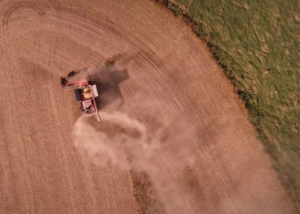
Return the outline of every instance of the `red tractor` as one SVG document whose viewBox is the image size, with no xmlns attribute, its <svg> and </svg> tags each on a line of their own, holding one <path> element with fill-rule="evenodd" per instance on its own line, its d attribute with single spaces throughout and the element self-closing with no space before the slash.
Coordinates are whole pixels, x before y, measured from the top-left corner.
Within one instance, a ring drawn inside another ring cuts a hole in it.
<svg viewBox="0 0 300 214">
<path fill-rule="evenodd" d="M 96 85 L 91 82 L 91 79 L 87 78 L 73 78 L 79 73 L 83 71 L 71 71 L 67 76 L 63 77 L 61 77 L 61 85 L 63 89 L 67 88 L 73 85 L 77 85 L 78 88 L 74 89 L 76 101 L 80 101 L 80 109 L 82 114 L 91 114 L 96 113 L 97 118 L 98 122 L 101 122 L 100 118 L 97 105 L 95 98 L 98 97 L 98 93 Z"/>
</svg>

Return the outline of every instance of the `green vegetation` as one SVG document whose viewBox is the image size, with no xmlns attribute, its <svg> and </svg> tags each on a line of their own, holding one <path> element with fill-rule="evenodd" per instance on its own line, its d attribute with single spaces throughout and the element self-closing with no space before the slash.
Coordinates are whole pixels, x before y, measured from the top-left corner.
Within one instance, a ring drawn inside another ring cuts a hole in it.
<svg viewBox="0 0 300 214">
<path fill-rule="evenodd" d="M 192 26 L 194 31 L 205 41 L 210 48 L 228 77 L 234 85 L 237 92 L 244 101 L 251 117 L 252 122 L 255 126 L 259 137 L 263 143 L 266 151 L 274 159 L 274 167 L 277 171 L 282 182 L 287 188 L 293 200 L 297 210 L 300 213 L 300 102 L 300 0 L 283 1 L 277 0 L 263 0 L 259 1 L 247 0 L 169 0 L 168 6 L 174 13 L 184 16 Z"/>
</svg>

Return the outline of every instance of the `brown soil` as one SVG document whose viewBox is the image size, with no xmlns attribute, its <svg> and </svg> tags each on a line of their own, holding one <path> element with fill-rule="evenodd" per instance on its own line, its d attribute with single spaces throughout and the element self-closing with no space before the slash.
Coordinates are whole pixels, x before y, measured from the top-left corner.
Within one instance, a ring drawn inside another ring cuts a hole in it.
<svg viewBox="0 0 300 214">
<path fill-rule="evenodd" d="M 85 1 L 73 0 L 35 0 L 31 1 L 9 0 L 1 0 L 0 5 L 0 12 L 2 20 L 0 51 L 1 78 L 2 92 L 0 98 L 0 121 L 1 125 L 0 140 L 0 162 L 1 166 L 0 187 L 0 213 L 105 213 L 110 214 L 153 213 L 177 213 L 186 214 L 193 213 L 219 214 L 239 213 L 283 214 L 293 213 L 293 209 L 271 166 L 269 159 L 256 139 L 254 130 L 230 85 L 207 49 L 181 20 L 175 19 L 171 13 L 152 1 L 120 0 Z M 72 128 L 79 115 L 79 110 L 72 90 L 62 90 L 59 83 L 59 77 L 79 68 L 93 66 L 120 53 L 130 53 L 134 55 L 128 68 L 130 78 L 120 86 L 124 101 L 121 111 L 137 119 L 146 126 L 149 136 L 159 137 L 160 145 L 157 155 L 151 163 L 151 168 L 145 168 L 145 172 L 123 171 L 113 167 L 97 167 L 86 162 L 73 145 Z"/>
</svg>

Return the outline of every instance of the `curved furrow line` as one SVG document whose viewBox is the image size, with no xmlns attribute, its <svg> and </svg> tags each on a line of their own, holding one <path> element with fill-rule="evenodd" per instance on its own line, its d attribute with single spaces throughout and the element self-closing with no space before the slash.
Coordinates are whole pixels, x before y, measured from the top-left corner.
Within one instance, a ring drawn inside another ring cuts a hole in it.
<svg viewBox="0 0 300 214">
<path fill-rule="evenodd" d="M 43 21 L 44 15 L 42 11 L 39 7 L 37 3 L 33 2 L 21 2 L 17 3 L 14 3 L 7 11 L 4 16 L 3 21 L 3 27 L 5 31 L 7 30 L 8 22 L 8 20 L 12 13 L 18 9 L 28 7 L 26 8 L 30 8 L 36 11 L 41 19 L 42 19 Z"/>
</svg>

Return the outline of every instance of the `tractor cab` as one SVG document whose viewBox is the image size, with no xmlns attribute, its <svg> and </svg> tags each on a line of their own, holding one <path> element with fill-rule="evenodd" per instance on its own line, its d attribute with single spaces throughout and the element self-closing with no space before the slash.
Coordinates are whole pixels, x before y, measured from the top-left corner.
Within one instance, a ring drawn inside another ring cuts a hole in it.
<svg viewBox="0 0 300 214">
<path fill-rule="evenodd" d="M 96 85 L 88 85 L 84 86 L 80 88 L 74 89 L 76 100 L 77 101 L 83 101 L 91 99 L 98 96 L 98 92 L 95 90 L 97 90 L 95 86 Z"/>
</svg>

